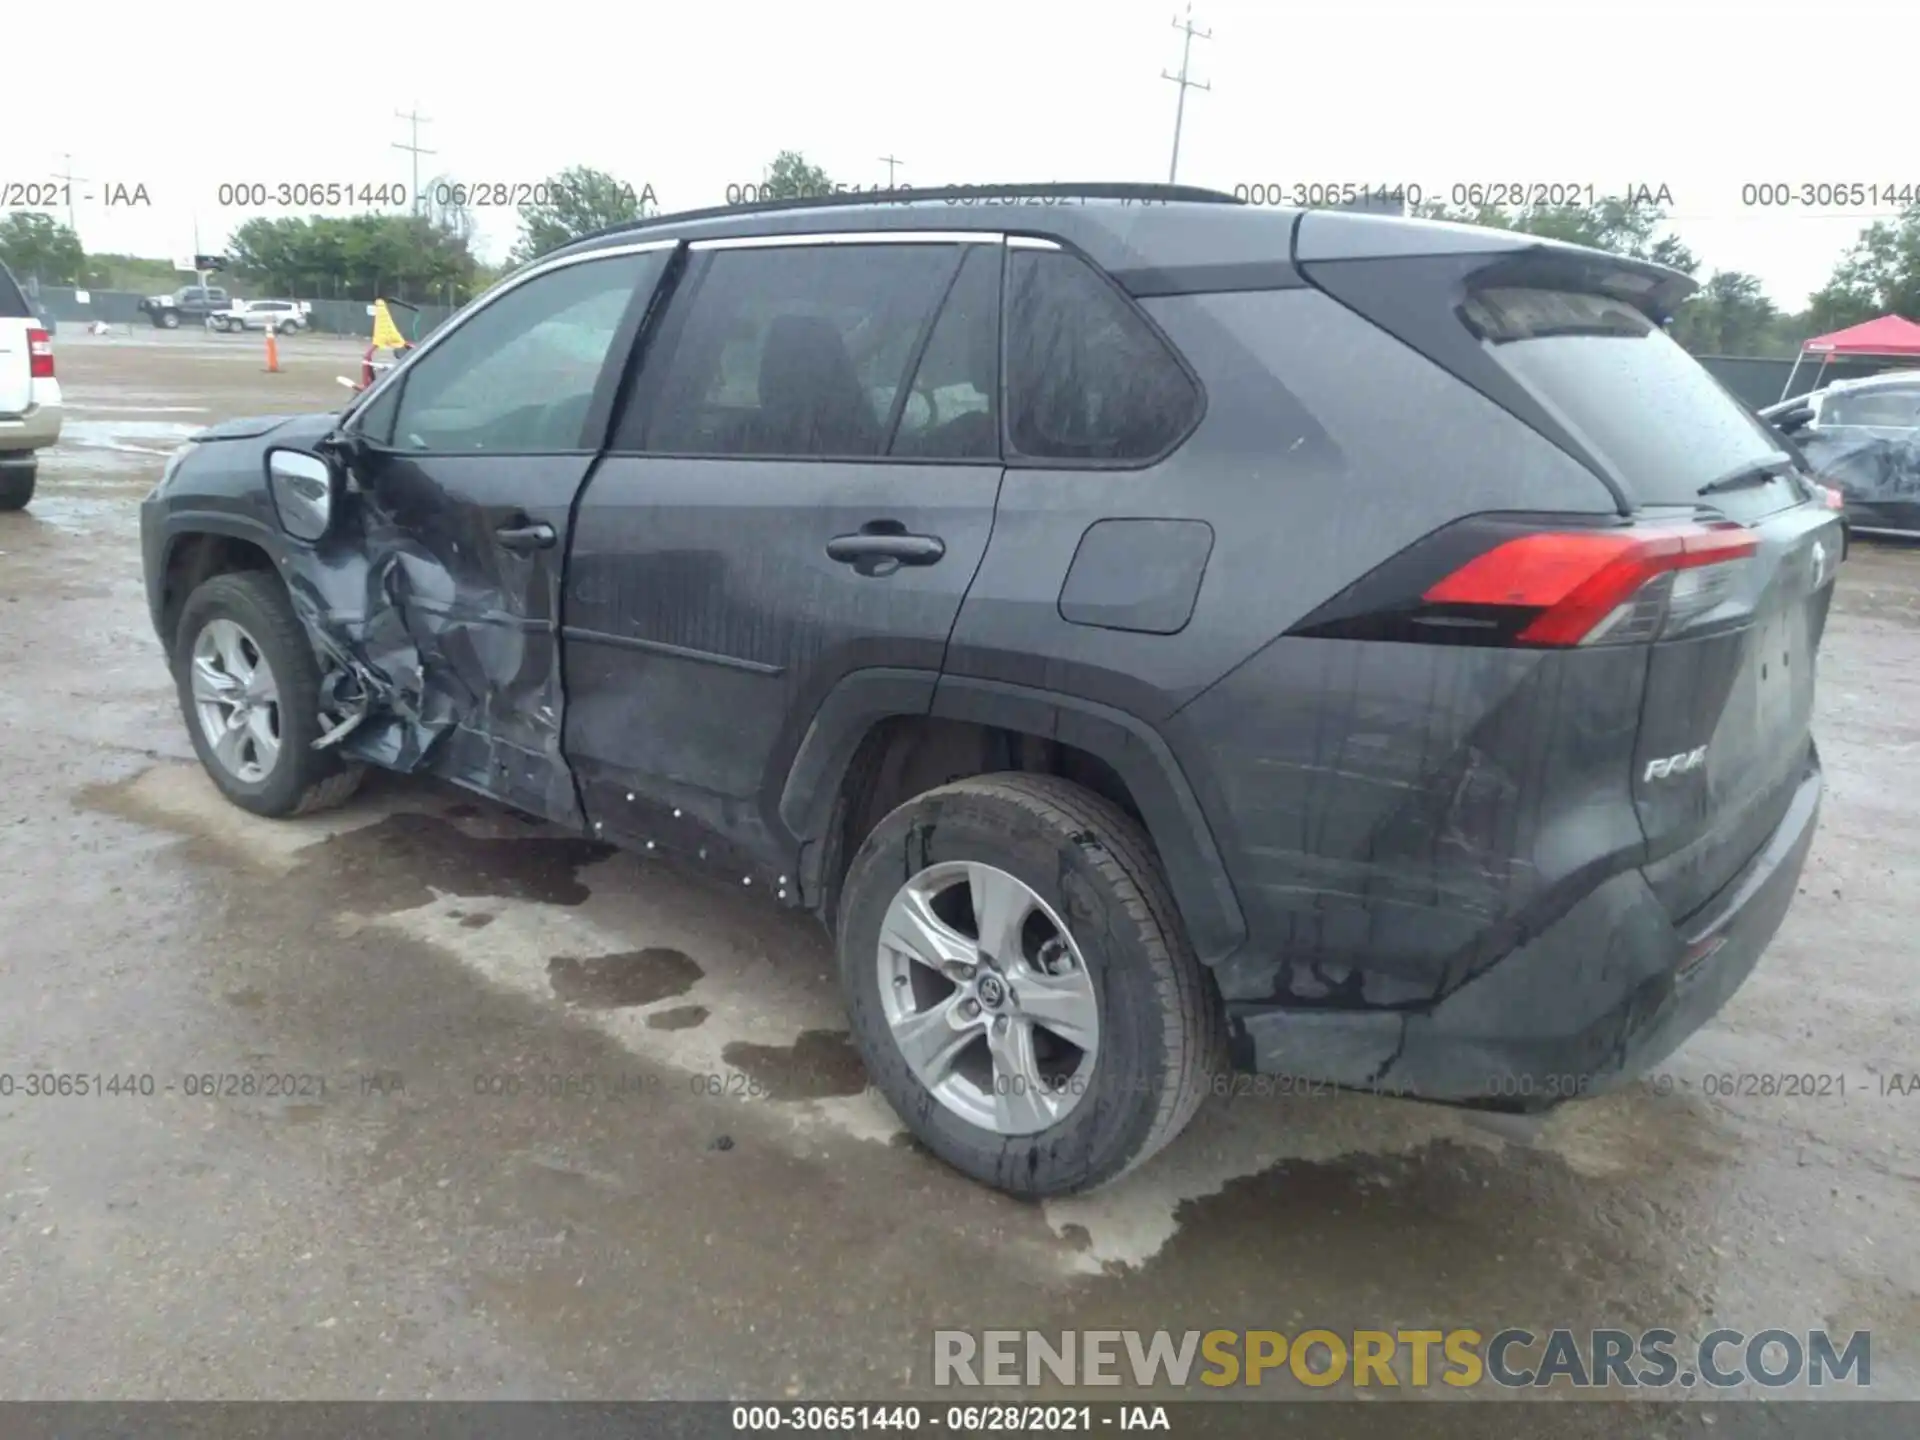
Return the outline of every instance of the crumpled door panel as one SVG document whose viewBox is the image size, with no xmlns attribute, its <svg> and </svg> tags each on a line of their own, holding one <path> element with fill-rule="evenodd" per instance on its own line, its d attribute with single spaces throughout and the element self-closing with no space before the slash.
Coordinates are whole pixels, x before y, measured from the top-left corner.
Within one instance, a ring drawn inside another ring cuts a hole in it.
<svg viewBox="0 0 1920 1440">
<path fill-rule="evenodd" d="M 459 522 L 459 508 L 445 509 L 447 524 L 402 524 L 372 488 L 352 485 L 328 537 L 311 552 L 293 556 L 285 574 L 293 602 L 323 664 L 322 708 L 332 723 L 322 743 L 338 745 L 343 755 L 403 773 L 426 771 L 498 797 L 511 805 L 562 823 L 579 823 L 578 799 L 560 747 L 562 704 L 557 646 L 558 548 L 539 557 L 501 557 Z"/>
</svg>

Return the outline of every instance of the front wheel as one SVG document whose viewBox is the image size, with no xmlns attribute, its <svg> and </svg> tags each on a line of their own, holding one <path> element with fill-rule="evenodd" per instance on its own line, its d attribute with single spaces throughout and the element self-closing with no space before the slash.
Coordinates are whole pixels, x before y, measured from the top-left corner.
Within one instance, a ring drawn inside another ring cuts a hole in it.
<svg viewBox="0 0 1920 1440">
<path fill-rule="evenodd" d="M 177 329 L 180 323 L 180 319 L 177 313 L 168 310 L 157 317 L 156 323 L 160 328 L 171 329 Z"/>
<path fill-rule="evenodd" d="M 1183 931 L 1163 873 L 1140 826 L 1117 807 L 1070 783 L 1047 776 L 1004 774 L 968 779 L 928 792 L 888 815 L 859 848 L 843 887 L 837 931 L 840 970 L 854 1037 L 874 1081 L 922 1144 L 968 1176 L 1018 1196 L 1034 1198 L 1089 1190 L 1127 1173 L 1176 1137 L 1196 1110 L 1224 1056 L 1224 1026 L 1218 998 Z"/>
<path fill-rule="evenodd" d="M 319 672 L 310 644 L 281 583 L 271 572 L 249 571 L 215 576 L 195 590 L 184 606 L 173 652 L 179 701 L 197 754 L 209 777 L 231 802 L 254 813 L 276 818 L 308 813 L 344 802 L 360 784 L 362 768 L 343 764 L 336 750 L 312 748 L 322 731 Z"/>
</svg>

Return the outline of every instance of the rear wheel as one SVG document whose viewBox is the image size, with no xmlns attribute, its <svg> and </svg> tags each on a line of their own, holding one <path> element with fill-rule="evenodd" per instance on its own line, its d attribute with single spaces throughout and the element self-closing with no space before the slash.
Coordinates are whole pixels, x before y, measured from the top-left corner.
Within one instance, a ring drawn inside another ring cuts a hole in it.
<svg viewBox="0 0 1920 1440">
<path fill-rule="evenodd" d="M 362 767 L 343 765 L 336 751 L 313 749 L 324 723 L 319 702 L 320 673 L 306 636 L 278 579 L 268 572 L 251 571 L 214 576 L 194 591 L 184 606 L 175 646 L 175 674 L 180 703 L 196 751 L 209 776 L 231 802 L 255 813 L 276 818 L 308 813 L 342 803 L 359 785 Z"/>
<path fill-rule="evenodd" d="M 1054 777 L 1008 774 L 963 780 L 922 795 L 888 815 L 859 848 L 842 891 L 837 939 L 843 985 L 854 1035 L 874 1081 L 917 1137 L 942 1159 L 975 1179 L 1020 1196 L 1039 1197 L 1088 1190 L 1128 1172 L 1172 1140 L 1191 1118 L 1224 1056 L 1223 1022 L 1216 995 L 1183 932 L 1162 871 L 1139 824 L 1105 800 Z"/>
<path fill-rule="evenodd" d="M 21 465 L 0 465 L 0 511 L 18 510 L 26 507 L 34 495 L 37 477 L 37 462 Z"/>
</svg>

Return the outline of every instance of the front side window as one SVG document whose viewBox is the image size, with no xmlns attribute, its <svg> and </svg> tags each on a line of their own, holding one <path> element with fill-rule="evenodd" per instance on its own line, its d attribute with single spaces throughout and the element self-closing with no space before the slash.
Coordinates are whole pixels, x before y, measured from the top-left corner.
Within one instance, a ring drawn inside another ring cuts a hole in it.
<svg viewBox="0 0 1920 1440">
<path fill-rule="evenodd" d="M 665 264 L 666 250 L 574 262 L 525 281 L 482 308 L 399 376 L 400 387 L 390 442 L 398 450 L 433 453 L 553 453 L 582 449 L 586 416 L 616 334 L 637 292 L 650 292 Z M 370 438 L 380 438 L 374 429 L 361 425 Z M 370 412 L 368 422 L 385 419 Z"/>
<path fill-rule="evenodd" d="M 724 249 L 702 253 L 669 309 L 642 419 L 624 427 L 617 447 L 659 454 L 867 459 L 882 454 L 898 394 L 936 306 L 960 262 L 962 247 L 932 244 L 846 244 Z"/>
<path fill-rule="evenodd" d="M 1164 453 L 1192 427 L 1201 401 L 1195 383 L 1146 320 L 1106 279 L 1080 258 L 1065 252 L 1019 249 L 1008 255 L 1007 304 L 1007 405 L 1012 447 L 1023 456 L 1046 459 L 1117 462 L 1146 461 Z"/>
</svg>

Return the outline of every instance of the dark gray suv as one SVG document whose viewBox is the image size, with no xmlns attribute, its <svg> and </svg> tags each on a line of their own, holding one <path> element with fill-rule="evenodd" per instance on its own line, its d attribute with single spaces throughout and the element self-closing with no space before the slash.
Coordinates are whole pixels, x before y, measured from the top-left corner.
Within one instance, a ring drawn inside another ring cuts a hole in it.
<svg viewBox="0 0 1920 1440">
<path fill-rule="evenodd" d="M 1257 209 L 1183 187 L 1088 186 L 950 191 L 683 214 L 611 231 L 541 259 L 466 308 L 344 413 L 223 423 L 177 454 L 142 512 L 148 594 L 196 747 L 223 792 L 257 814 L 287 815 L 345 798 L 365 765 L 436 775 L 587 835 L 716 870 L 745 891 L 816 912 L 835 933 L 852 1031 L 874 1079 L 927 1147 L 974 1177 L 1026 1196 L 1109 1182 L 1171 1140 L 1204 1097 L 1264 1071 L 1263 1089 L 1349 1088 L 1524 1110 L 1617 1085 L 1663 1058 L 1741 984 L 1784 917 L 1814 829 L 1822 779 L 1809 728 L 1817 653 L 1841 548 L 1838 524 L 1773 437 L 1661 331 L 1691 282 L 1662 268 L 1513 234 L 1373 216 Z"/>
</svg>

